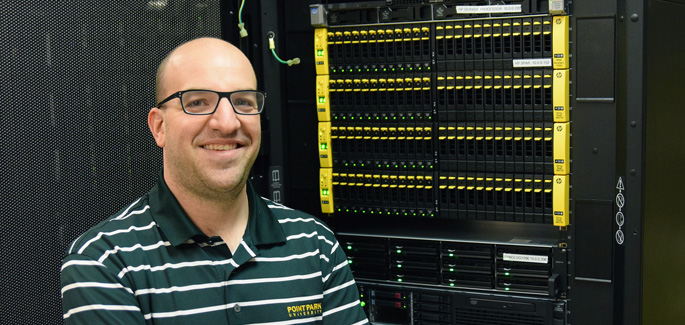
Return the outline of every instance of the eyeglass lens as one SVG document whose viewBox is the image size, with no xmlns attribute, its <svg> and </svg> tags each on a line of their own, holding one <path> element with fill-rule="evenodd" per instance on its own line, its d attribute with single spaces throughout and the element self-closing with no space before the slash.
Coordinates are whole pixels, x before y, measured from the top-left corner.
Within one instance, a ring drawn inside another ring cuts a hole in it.
<svg viewBox="0 0 685 325">
<path fill-rule="evenodd" d="M 211 114 L 215 110 L 219 103 L 220 97 L 218 93 L 207 91 L 189 91 L 182 94 L 181 100 L 185 111 L 191 114 Z M 264 98 L 262 93 L 251 91 L 238 91 L 230 94 L 230 101 L 235 111 L 240 114 L 258 114 L 263 104 Z"/>
</svg>

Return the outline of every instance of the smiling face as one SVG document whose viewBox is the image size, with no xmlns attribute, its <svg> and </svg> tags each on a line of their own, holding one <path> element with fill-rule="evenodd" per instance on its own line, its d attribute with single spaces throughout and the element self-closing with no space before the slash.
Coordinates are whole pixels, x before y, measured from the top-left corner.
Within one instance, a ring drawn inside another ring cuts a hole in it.
<svg viewBox="0 0 685 325">
<path fill-rule="evenodd" d="M 174 99 L 150 111 L 148 122 L 158 146 L 163 148 L 165 180 L 174 194 L 206 198 L 225 198 L 227 194 L 237 195 L 243 191 L 251 168 L 258 154 L 261 138 L 260 115 L 236 115 L 227 98 L 222 98 L 213 115 L 191 115 L 184 113 L 179 99 Z M 240 50 L 222 40 L 203 38 L 186 43 L 175 50 L 162 65 L 158 83 L 158 95 L 163 98 L 181 90 L 196 89 L 205 89 L 224 92 L 256 89 L 256 78 L 250 63 Z"/>
</svg>

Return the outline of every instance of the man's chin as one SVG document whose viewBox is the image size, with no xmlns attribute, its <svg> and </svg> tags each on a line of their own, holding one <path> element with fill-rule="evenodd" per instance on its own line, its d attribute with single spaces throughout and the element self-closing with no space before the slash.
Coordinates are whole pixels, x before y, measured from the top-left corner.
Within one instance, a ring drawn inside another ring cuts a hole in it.
<svg viewBox="0 0 685 325">
<path fill-rule="evenodd" d="M 212 191 L 218 194 L 237 194 L 241 192 L 245 188 L 247 177 L 241 179 L 234 176 L 235 177 L 229 177 L 222 179 L 218 177 L 212 178 L 208 178 L 207 183 L 207 187 Z"/>
</svg>

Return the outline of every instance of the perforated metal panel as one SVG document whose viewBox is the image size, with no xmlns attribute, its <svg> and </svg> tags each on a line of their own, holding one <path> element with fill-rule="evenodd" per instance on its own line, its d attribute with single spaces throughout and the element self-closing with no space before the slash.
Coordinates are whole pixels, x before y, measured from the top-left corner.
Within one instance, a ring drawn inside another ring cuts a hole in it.
<svg viewBox="0 0 685 325">
<path fill-rule="evenodd" d="M 2 287 L 2 314 L 0 321 L 4 324 L 57 324 L 62 322 L 59 282 L 60 261 L 68 245 L 80 234 L 144 193 L 154 184 L 161 165 L 161 151 L 156 147 L 147 127 L 147 112 L 154 104 L 154 75 L 158 63 L 169 50 L 187 40 L 200 36 L 221 36 L 219 0 L 191 1 L 43 1 L 9 0 L 0 5 L 0 77 L 2 88 L 0 92 L 0 139 L 2 147 L 2 184 L 0 228 Z"/>
</svg>

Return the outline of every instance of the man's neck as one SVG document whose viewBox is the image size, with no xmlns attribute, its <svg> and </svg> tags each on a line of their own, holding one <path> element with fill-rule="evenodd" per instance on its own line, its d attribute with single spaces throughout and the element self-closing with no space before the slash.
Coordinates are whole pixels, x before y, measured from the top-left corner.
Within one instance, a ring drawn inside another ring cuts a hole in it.
<svg viewBox="0 0 685 325">
<path fill-rule="evenodd" d="M 208 237 L 220 236 L 233 253 L 238 246 L 239 246 L 246 228 L 249 214 L 249 203 L 246 191 L 246 185 L 237 193 L 228 193 L 225 195 L 216 196 L 200 195 L 184 191 L 173 184 L 167 183 L 169 188 L 193 223 Z"/>
</svg>

